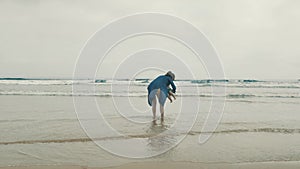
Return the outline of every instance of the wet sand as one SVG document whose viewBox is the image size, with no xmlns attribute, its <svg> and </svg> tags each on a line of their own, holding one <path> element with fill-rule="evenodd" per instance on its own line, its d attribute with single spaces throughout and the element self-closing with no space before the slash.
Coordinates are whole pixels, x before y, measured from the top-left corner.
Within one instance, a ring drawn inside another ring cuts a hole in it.
<svg viewBox="0 0 300 169">
<path fill-rule="evenodd" d="M 298 169 L 300 166 L 300 162 L 268 162 L 246 163 L 204 163 L 182 162 L 140 162 L 138 163 L 131 163 L 119 166 L 111 167 L 106 167 L 102 168 L 96 167 L 74 166 L 38 166 L 16 167 L 0 167 L 0 169 L 149 169 L 153 168 L 158 169 L 180 169 L 184 168 L 193 169 L 258 169 L 256 168 L 265 169 L 282 169 L 286 168 L 293 169 Z"/>
<path fill-rule="evenodd" d="M 222 120 L 210 139 L 204 144 L 198 144 L 199 136 L 209 108 L 210 100 L 206 98 L 201 98 L 200 109 L 194 127 L 188 132 L 183 132 L 182 128 L 190 124 L 190 120 L 185 120 L 181 128 L 177 127 L 172 126 L 177 117 L 181 99 L 195 99 L 191 97 L 178 97 L 175 104 L 167 104 L 166 109 L 166 115 L 164 123 L 133 123 L 121 117 L 114 108 L 111 97 L 97 97 L 96 101 L 100 106 L 107 123 L 115 129 L 131 138 L 137 138 L 148 144 L 128 144 L 128 138 L 121 138 L 111 137 L 110 132 L 103 131 L 103 136 L 98 140 L 107 145 L 115 145 L 116 150 L 120 150 L 124 147 L 140 151 L 147 155 L 152 155 L 173 144 L 179 136 L 187 135 L 177 146 L 162 154 L 145 159 L 135 159 L 123 158 L 104 150 L 88 138 L 79 123 L 75 113 L 72 97 L 58 96 L 25 96 L 0 96 L 1 105 L 0 140 L 0 169 L 46 169 L 84 169 L 97 169 L 101 168 L 108 169 L 162 168 L 167 169 L 188 168 L 229 168 L 250 168 L 300 168 L 300 146 L 299 99 L 271 98 L 260 101 L 261 98 L 247 99 L 242 100 L 236 99 L 227 100 Z M 128 118 L 135 121 L 144 121 L 152 118 L 152 114 L 134 114 L 129 114 Z M 141 108 L 147 108 L 145 97 L 130 97 L 131 101 Z M 176 133 L 170 133 L 162 137 L 151 137 L 171 128 L 175 129 Z M 115 100 L 123 104 L 128 97 L 116 97 Z M 184 118 L 190 118 L 192 114 L 188 108 L 184 113 Z M 83 110 L 89 110 L 89 107 L 84 104 Z M 94 121 L 87 118 L 87 122 Z"/>
</svg>

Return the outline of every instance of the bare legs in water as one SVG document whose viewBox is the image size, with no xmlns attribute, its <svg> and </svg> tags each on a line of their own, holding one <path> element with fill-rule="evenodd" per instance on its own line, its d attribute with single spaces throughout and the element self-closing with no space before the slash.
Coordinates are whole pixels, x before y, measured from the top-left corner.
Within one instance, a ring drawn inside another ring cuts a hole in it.
<svg viewBox="0 0 300 169">
<path fill-rule="evenodd" d="M 157 100 L 155 96 L 152 101 L 152 105 L 153 119 L 156 120 L 156 108 Z M 164 106 L 160 104 L 160 108 L 161 118 L 162 122 L 164 119 Z M 157 98 L 160 99 L 160 92 L 161 92 L 159 88 L 156 93 Z"/>
</svg>

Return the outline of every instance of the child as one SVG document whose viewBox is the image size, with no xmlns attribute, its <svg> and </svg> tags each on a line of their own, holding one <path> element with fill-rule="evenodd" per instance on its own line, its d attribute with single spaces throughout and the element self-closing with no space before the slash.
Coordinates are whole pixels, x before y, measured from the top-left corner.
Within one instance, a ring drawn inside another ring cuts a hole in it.
<svg viewBox="0 0 300 169">
<path fill-rule="evenodd" d="M 176 98 L 173 92 L 172 91 L 172 90 L 169 86 L 168 89 L 168 98 L 171 104 L 173 100 L 172 101 L 171 95 L 176 101 Z"/>
</svg>

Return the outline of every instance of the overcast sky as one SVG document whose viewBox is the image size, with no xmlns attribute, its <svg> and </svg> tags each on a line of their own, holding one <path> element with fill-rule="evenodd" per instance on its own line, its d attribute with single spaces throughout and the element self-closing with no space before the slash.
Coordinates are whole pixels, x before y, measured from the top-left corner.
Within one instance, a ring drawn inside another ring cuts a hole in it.
<svg viewBox="0 0 300 169">
<path fill-rule="evenodd" d="M 125 1 L 101 0 L 6 0 L 0 0 L 0 77 L 17 77 L 72 78 L 75 63 L 80 50 L 91 35 L 104 25 L 115 19 L 128 15 L 141 12 L 159 12 L 173 15 L 184 19 L 194 25 L 208 37 L 218 51 L 227 78 L 278 79 L 291 79 L 300 78 L 300 0 L 193 0 L 187 1 L 177 0 L 150 0 L 146 1 L 140 0 Z"/>
</svg>

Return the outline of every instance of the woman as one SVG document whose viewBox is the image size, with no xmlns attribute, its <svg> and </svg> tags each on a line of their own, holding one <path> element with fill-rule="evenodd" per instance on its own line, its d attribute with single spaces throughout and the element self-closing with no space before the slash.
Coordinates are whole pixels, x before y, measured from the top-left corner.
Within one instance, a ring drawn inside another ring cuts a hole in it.
<svg viewBox="0 0 300 169">
<path fill-rule="evenodd" d="M 153 107 L 152 108 L 153 115 L 153 119 L 156 119 L 156 102 L 157 104 L 156 96 L 157 96 L 160 106 L 161 119 L 163 120 L 164 116 L 164 106 L 166 99 L 168 96 L 168 86 L 171 85 L 172 87 L 172 92 L 175 93 L 176 91 L 176 87 L 173 81 L 175 80 L 175 74 L 170 71 L 169 71 L 164 75 L 162 75 L 153 80 L 148 86 L 147 88 L 148 90 L 148 104 Z"/>
</svg>

